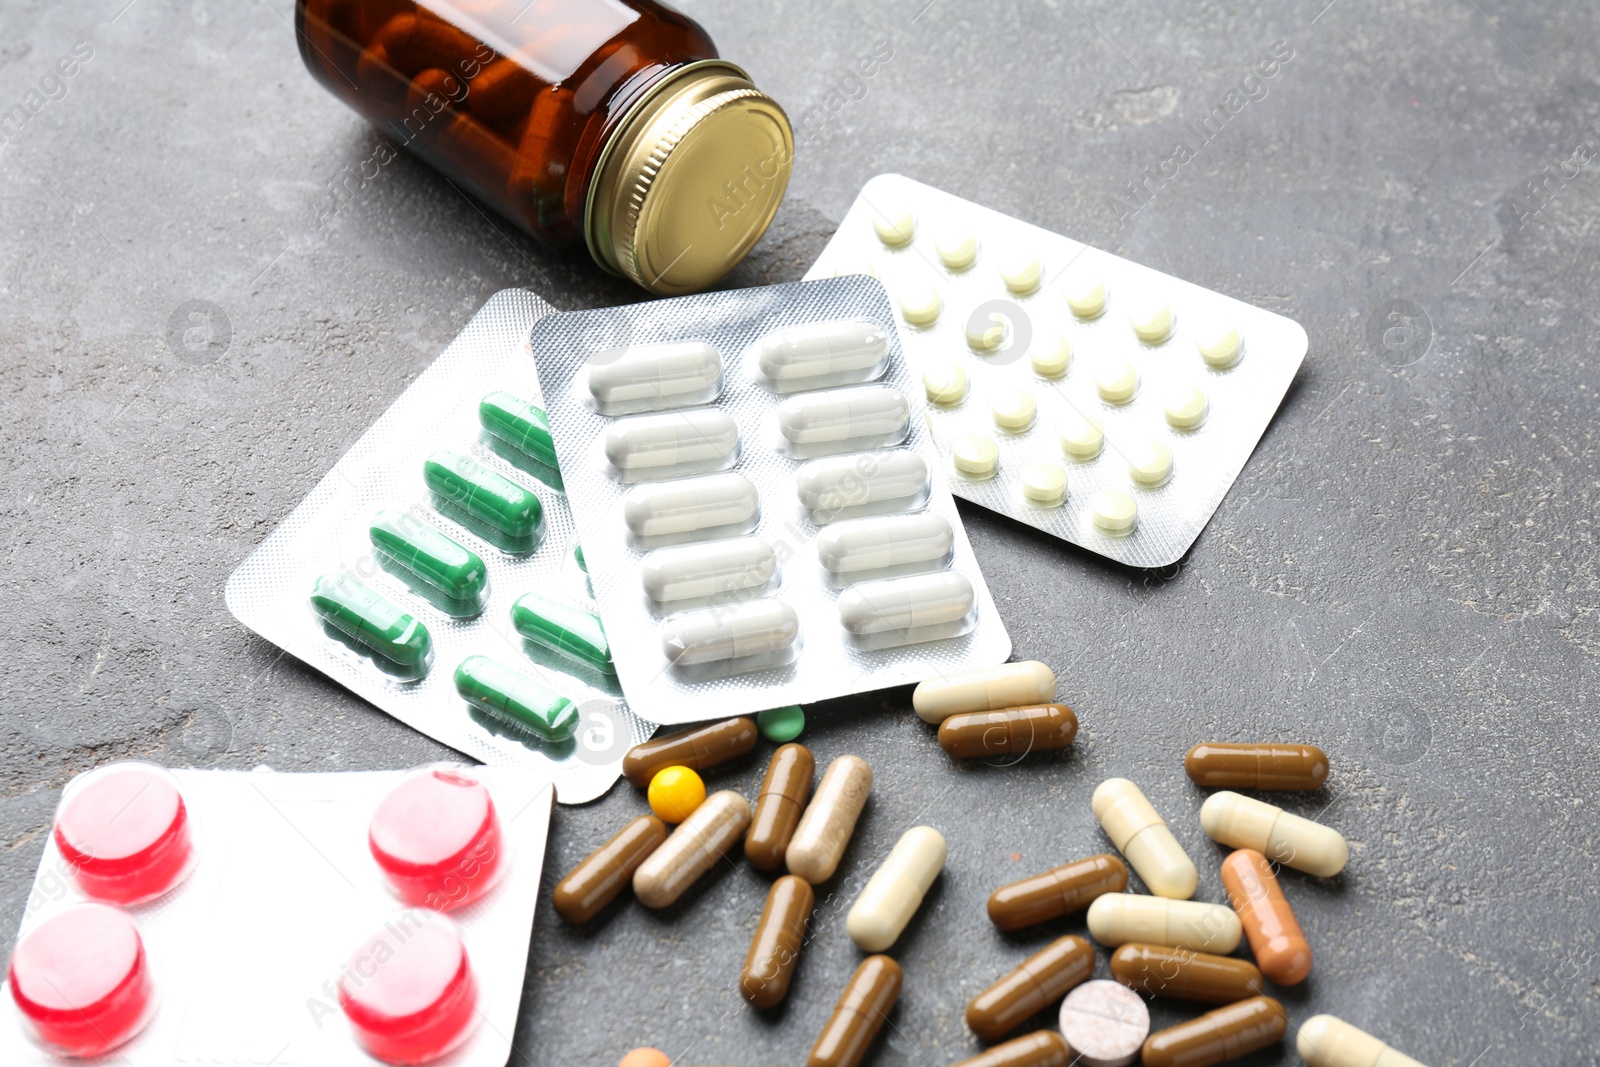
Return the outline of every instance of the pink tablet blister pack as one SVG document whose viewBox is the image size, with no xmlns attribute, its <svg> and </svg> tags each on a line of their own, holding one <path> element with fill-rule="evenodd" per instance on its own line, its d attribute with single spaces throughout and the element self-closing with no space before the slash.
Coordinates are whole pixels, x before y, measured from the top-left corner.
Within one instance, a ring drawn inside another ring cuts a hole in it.
<svg viewBox="0 0 1600 1067">
<path fill-rule="evenodd" d="M 321 1067 L 433 1063 L 453 1067 L 501 1067 L 509 1061 L 554 794 L 552 785 L 520 768 L 437 765 L 416 770 L 306 774 L 166 769 L 143 762 L 120 762 L 78 776 L 63 793 L 7 971 L 0 1024 L 0 1064 L 38 1067 L 97 1057 L 131 1067 L 194 1063 Z"/>
</svg>

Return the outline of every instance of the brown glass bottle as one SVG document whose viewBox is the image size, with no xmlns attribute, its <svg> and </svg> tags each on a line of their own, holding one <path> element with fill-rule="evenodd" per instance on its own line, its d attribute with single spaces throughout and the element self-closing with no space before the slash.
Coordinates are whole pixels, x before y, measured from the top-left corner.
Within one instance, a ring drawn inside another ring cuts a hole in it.
<svg viewBox="0 0 1600 1067">
<path fill-rule="evenodd" d="M 650 0 L 296 0 L 296 28 L 303 59 L 317 80 L 357 111 L 526 230 L 556 247 L 586 244 L 596 262 L 656 292 L 676 295 L 710 285 L 745 255 L 769 225 L 787 186 L 793 147 L 792 131 L 781 108 L 752 84 L 741 68 L 718 58 L 716 47 L 694 20 Z"/>
</svg>

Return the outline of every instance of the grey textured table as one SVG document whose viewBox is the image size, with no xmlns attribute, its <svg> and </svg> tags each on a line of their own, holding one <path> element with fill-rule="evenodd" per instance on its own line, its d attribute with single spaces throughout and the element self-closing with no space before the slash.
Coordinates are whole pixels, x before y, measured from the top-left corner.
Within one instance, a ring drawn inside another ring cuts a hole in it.
<svg viewBox="0 0 1600 1067">
<path fill-rule="evenodd" d="M 798 279 L 866 178 L 891 169 L 1300 320 L 1312 338 L 1306 367 L 1256 454 L 1185 562 L 1163 573 L 1129 573 L 971 507 L 963 513 L 1020 655 L 1053 663 L 1084 727 L 1071 753 L 1007 768 L 951 765 L 899 690 L 814 708 L 807 739 L 821 759 L 856 751 L 878 768 L 878 788 L 838 882 L 858 883 L 913 819 L 940 826 L 952 846 L 947 871 L 899 947 L 907 990 L 872 1063 L 936 1066 L 972 1053 L 963 1003 L 1027 951 L 1082 921 L 1011 939 L 991 930 L 981 904 L 994 885 L 1106 846 L 1088 811 L 1093 785 L 1113 773 L 1139 780 L 1203 867 L 1202 897 L 1218 901 L 1220 849 L 1203 838 L 1181 754 L 1203 738 L 1320 742 L 1334 761 L 1326 793 L 1292 802 L 1346 832 L 1353 860 L 1337 883 L 1285 879 L 1318 956 L 1311 980 L 1281 994 L 1296 1021 L 1332 1010 L 1432 1065 L 1594 1063 L 1599 1019 L 1596 697 L 1600 375 L 1593 352 L 1600 201 L 1600 13 L 1592 5 L 1474 0 L 1039 5 L 1022 12 L 958 0 L 890 5 L 696 2 L 689 8 L 803 127 L 792 191 L 772 231 L 729 284 Z M 222 606 L 223 579 L 495 290 L 528 284 L 564 308 L 623 302 L 641 294 L 511 232 L 411 157 L 358 177 L 380 139 L 300 68 L 287 0 L 104 0 L 66 5 L 10 0 L 0 58 L 0 125 L 0 317 L 5 577 L 0 928 L 13 931 L 63 782 L 115 757 L 302 771 L 407 766 L 448 754 L 243 631 Z M 858 956 L 843 932 L 844 889 L 831 887 L 787 1007 L 769 1018 L 745 1009 L 733 987 L 766 883 L 729 868 L 665 915 L 628 905 L 581 931 L 538 916 L 516 1062 L 607 1067 L 634 1044 L 656 1044 L 691 1064 L 801 1061 Z M 592 806 L 556 812 L 546 885 L 643 805 L 625 784 Z M 894 58 L 864 83 L 849 78 L 856 59 L 886 38 Z M 762 770 L 755 762 L 713 779 L 751 794 Z M 1276 46 L 1293 52 L 1271 79 L 1245 77 Z M 92 54 L 69 80 L 46 77 L 82 42 Z M 1298 1063 L 1290 1042 L 1252 1063 Z M 1157 1026 L 1191 1012 L 1160 1002 Z"/>
</svg>

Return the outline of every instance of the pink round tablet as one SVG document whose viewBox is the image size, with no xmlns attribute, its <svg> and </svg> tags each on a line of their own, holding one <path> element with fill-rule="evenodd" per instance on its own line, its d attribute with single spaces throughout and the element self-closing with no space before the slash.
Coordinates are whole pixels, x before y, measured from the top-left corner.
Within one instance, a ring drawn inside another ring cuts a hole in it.
<svg viewBox="0 0 1600 1067">
<path fill-rule="evenodd" d="M 70 785 L 57 812 L 53 837 L 80 890 L 90 898 L 125 905 L 153 899 L 179 883 L 188 871 L 194 852 L 186 806 L 173 778 L 156 766 L 134 762 L 111 764 Z"/>
<path fill-rule="evenodd" d="M 477 900 L 492 887 L 502 869 L 503 847 L 497 813 L 487 788 L 462 770 L 435 767 L 412 775 L 395 787 L 380 803 L 369 825 L 369 845 L 373 856 L 397 894 L 408 903 L 447 911 Z"/>
<path fill-rule="evenodd" d="M 145 1027 L 157 1003 L 142 942 L 132 918 L 106 904 L 78 904 L 45 921 L 22 940 L 12 956 L 8 977 L 13 998 L 36 1040 L 58 1054 L 76 1057 L 97 1056 L 126 1042 Z"/>
<path fill-rule="evenodd" d="M 419 1064 L 434 1060 L 457 1048 L 469 1034 L 475 1017 L 477 992 L 466 949 L 454 927 L 447 919 L 426 917 L 426 913 L 408 912 L 391 921 L 353 953 L 337 986 L 340 1004 L 363 1048 L 372 1056 L 389 1064 Z"/>
<path fill-rule="evenodd" d="M 1150 1027 L 1148 1008 L 1139 994 L 1118 982 L 1103 979 L 1086 982 L 1073 989 L 1063 1001 L 1060 1011 L 1060 1030 L 1076 1057 L 1074 1062 L 1082 1067 L 1127 1067 L 1138 1059 Z"/>
</svg>

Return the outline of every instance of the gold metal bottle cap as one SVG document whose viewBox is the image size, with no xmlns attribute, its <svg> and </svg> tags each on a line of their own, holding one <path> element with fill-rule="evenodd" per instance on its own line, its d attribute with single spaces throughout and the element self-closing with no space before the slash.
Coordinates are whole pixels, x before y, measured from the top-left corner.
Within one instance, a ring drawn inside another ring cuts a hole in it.
<svg viewBox="0 0 1600 1067">
<path fill-rule="evenodd" d="M 700 291 L 719 279 L 748 253 L 768 227 L 786 192 L 792 166 L 793 133 L 782 107 L 755 87 L 742 70 L 718 59 L 689 65 L 634 107 L 602 152 L 586 203 L 585 233 L 594 260 L 660 295 L 677 295 Z"/>
</svg>

